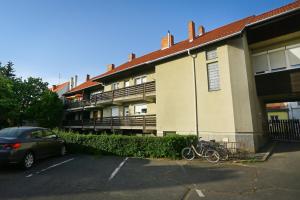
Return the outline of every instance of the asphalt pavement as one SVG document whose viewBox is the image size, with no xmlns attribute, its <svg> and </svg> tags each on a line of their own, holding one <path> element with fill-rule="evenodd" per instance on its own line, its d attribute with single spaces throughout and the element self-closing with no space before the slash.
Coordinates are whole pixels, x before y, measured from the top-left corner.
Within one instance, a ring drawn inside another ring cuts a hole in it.
<svg viewBox="0 0 300 200">
<path fill-rule="evenodd" d="M 177 200 L 184 199 L 188 200 L 197 199 L 265 199 L 282 199 L 286 200 L 299 199 L 300 193 L 300 143 L 279 143 L 275 148 L 274 153 L 267 162 L 259 163 L 229 163 L 213 164 L 198 160 L 192 161 L 157 159 L 144 159 L 107 156 L 69 155 L 62 157 L 56 157 L 41 161 L 30 170 L 23 171 L 14 166 L 5 166 L 0 168 L 0 200 L 10 199 L 41 200 L 67 200 L 132 199 L 160 199 Z"/>
</svg>

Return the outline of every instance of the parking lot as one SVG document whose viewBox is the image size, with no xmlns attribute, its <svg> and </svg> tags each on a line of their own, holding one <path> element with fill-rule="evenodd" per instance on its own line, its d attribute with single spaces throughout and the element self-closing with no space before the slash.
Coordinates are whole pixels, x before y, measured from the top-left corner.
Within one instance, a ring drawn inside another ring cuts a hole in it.
<svg viewBox="0 0 300 200">
<path fill-rule="evenodd" d="M 30 170 L 24 171 L 12 166 L 1 167 L 0 178 L 0 188 L 1 200 L 12 199 L 50 199 L 54 200 L 61 199 L 67 200 L 86 199 L 164 199 L 172 200 L 179 199 L 215 199 L 219 198 L 226 199 L 296 199 L 300 194 L 300 153 L 298 144 L 289 145 L 286 149 L 287 144 L 279 144 L 276 148 L 274 154 L 268 162 L 251 164 L 236 164 L 230 163 L 212 164 L 197 160 L 191 162 L 160 159 L 144 159 L 107 156 L 70 155 L 48 159 L 41 162 Z"/>
</svg>

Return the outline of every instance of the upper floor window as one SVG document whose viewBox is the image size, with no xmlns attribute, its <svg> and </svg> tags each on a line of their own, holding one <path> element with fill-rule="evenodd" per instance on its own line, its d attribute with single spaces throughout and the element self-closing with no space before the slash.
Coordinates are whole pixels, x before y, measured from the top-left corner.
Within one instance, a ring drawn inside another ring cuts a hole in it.
<svg viewBox="0 0 300 200">
<path fill-rule="evenodd" d="M 118 83 L 113 83 L 112 86 L 112 90 L 120 89 L 119 88 L 119 83 L 117 82 Z"/>
<path fill-rule="evenodd" d="M 300 66 L 300 45 L 293 45 L 295 46 L 291 46 L 287 47 L 287 54 L 290 66 L 294 67 L 296 66 Z"/>
<path fill-rule="evenodd" d="M 296 45 L 287 46 L 275 49 L 268 50 L 264 52 L 258 53 L 252 55 L 252 62 L 255 74 L 257 74 L 281 70 L 291 69 L 295 67 L 300 67 L 300 44 L 296 44 Z"/>
<path fill-rule="evenodd" d="M 267 53 L 260 53 L 262 54 L 253 55 L 252 59 L 253 61 L 253 65 L 255 69 L 255 72 L 258 73 L 263 73 L 269 69 Z"/>
<path fill-rule="evenodd" d="M 141 84 L 146 83 L 146 76 L 142 76 L 142 77 L 135 78 L 135 85 L 137 85 Z"/>
<path fill-rule="evenodd" d="M 217 57 L 217 50 L 215 49 L 207 51 L 206 52 L 206 60 L 210 60 L 218 58 Z"/>
<path fill-rule="evenodd" d="M 125 80 L 127 81 L 124 81 L 124 87 L 129 87 L 130 85 L 130 84 L 129 80 Z"/>
<path fill-rule="evenodd" d="M 220 89 L 220 82 L 219 69 L 218 62 L 215 62 L 207 64 L 208 82 L 208 90 L 211 91 L 215 91 Z"/>
</svg>

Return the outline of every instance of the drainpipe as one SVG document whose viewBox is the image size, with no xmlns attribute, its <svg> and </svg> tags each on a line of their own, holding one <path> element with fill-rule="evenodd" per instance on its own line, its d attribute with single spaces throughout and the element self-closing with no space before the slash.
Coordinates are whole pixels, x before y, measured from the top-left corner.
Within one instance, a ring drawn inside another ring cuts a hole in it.
<svg viewBox="0 0 300 200">
<path fill-rule="evenodd" d="M 195 60 L 197 56 L 197 54 L 192 54 L 190 53 L 190 49 L 188 49 L 188 54 L 193 60 L 193 74 L 194 86 L 194 90 L 195 106 L 195 112 L 196 128 L 197 137 L 199 140 L 199 132 L 198 115 L 198 103 L 197 98 L 198 100 L 197 89 L 196 73 L 196 69 Z"/>
</svg>

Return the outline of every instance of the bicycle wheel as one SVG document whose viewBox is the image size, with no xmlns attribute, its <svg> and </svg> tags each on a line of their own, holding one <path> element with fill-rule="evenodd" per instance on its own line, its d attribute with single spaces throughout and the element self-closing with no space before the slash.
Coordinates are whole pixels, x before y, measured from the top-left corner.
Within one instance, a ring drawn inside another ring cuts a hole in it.
<svg viewBox="0 0 300 200">
<path fill-rule="evenodd" d="M 195 154 L 192 148 L 190 147 L 185 147 L 184 149 L 183 147 L 181 154 L 182 152 L 182 157 L 187 160 L 193 160 L 195 156 Z"/>
<path fill-rule="evenodd" d="M 209 149 L 205 152 L 205 156 L 206 160 L 212 163 L 215 163 L 219 162 L 220 158 L 220 157 L 219 153 L 215 150 L 211 149 Z"/>
<path fill-rule="evenodd" d="M 220 160 L 225 161 L 229 159 L 229 153 L 228 149 L 227 149 L 223 147 L 219 148 L 217 150 L 220 156 Z"/>
</svg>

